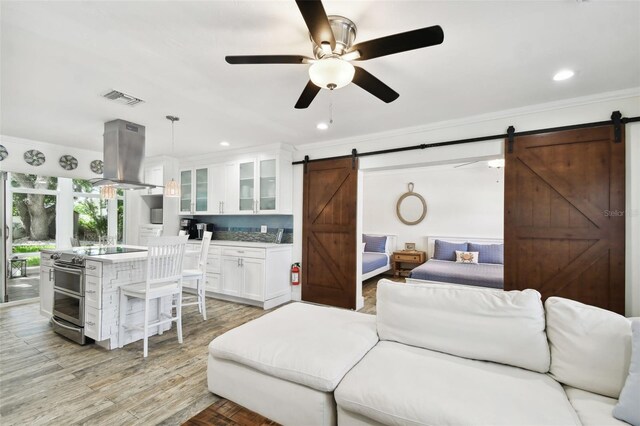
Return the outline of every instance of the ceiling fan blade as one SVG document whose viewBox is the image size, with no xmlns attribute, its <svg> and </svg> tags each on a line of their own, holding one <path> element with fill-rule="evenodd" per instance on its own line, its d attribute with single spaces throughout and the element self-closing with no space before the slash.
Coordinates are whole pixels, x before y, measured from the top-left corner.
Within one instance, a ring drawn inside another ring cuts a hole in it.
<svg viewBox="0 0 640 426">
<path fill-rule="evenodd" d="M 371 40 L 356 44 L 348 52 L 358 51 L 361 55 L 354 60 L 366 60 L 407 51 L 431 46 L 441 44 L 444 39 L 444 34 L 442 28 L 436 25 L 435 26 L 419 29 Z"/>
<path fill-rule="evenodd" d="M 304 109 L 308 107 L 321 89 L 320 87 L 315 85 L 313 82 L 309 81 L 304 89 L 295 106 L 296 109 Z"/>
<path fill-rule="evenodd" d="M 308 28 L 313 40 L 318 46 L 322 46 L 322 43 L 329 43 L 332 50 L 335 48 L 336 41 L 328 18 L 321 1 L 319 0 L 296 0 L 296 3 Z"/>
<path fill-rule="evenodd" d="M 299 55 L 248 55 L 244 56 L 226 56 L 225 59 L 227 63 L 232 64 L 307 64 L 311 58 Z"/>
<path fill-rule="evenodd" d="M 353 80 L 354 83 L 378 98 L 387 103 L 389 103 L 396 100 L 400 95 L 384 83 L 362 68 L 355 66 L 355 74 Z"/>
</svg>

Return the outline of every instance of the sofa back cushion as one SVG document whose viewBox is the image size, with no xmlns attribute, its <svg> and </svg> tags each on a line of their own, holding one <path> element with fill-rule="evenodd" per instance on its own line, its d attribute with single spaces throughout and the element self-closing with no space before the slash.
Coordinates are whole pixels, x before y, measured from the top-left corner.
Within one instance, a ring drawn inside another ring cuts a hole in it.
<svg viewBox="0 0 640 426">
<path fill-rule="evenodd" d="M 550 356 L 545 329 L 545 317 L 540 295 L 536 290 L 506 291 L 451 284 L 407 284 L 381 280 L 377 288 L 377 330 L 381 340 L 393 341 L 472 359 L 497 362 L 544 373 L 549 371 Z"/>
<path fill-rule="evenodd" d="M 564 384 L 617 399 L 628 375 L 631 352 L 631 322 L 626 318 L 613 312 L 559 297 L 551 297 L 545 301 L 547 324 L 547 331 L 551 352 L 551 360 L 550 373 L 555 379 Z"/>
</svg>

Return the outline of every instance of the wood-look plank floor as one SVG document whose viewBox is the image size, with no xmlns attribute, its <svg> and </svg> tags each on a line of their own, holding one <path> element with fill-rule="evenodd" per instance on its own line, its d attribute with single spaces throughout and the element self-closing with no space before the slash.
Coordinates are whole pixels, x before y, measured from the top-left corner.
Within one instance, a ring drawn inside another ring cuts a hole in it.
<svg viewBox="0 0 640 426">
<path fill-rule="evenodd" d="M 76 424 L 109 425 L 161 424 L 172 425 L 181 424 L 217 401 L 217 397 L 208 391 L 206 381 L 207 346 L 214 337 L 264 314 L 263 309 L 207 298 L 208 321 L 203 321 L 196 307 L 186 307 L 183 313 L 184 344 L 178 344 L 175 329 L 149 339 L 149 358 L 142 358 L 142 340 L 111 352 L 94 344 L 80 346 L 54 333 L 45 318 L 39 315 L 39 304 L 33 303 L 0 309 L 0 425 L 61 425 Z M 365 306 L 362 312 L 375 313 L 375 290 L 377 277 L 366 282 L 363 288 Z"/>
</svg>

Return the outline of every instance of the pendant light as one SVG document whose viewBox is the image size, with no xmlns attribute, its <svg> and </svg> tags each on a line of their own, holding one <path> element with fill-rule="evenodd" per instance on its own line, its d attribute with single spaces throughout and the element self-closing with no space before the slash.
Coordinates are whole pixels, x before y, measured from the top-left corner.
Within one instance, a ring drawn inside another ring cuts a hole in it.
<svg viewBox="0 0 640 426">
<path fill-rule="evenodd" d="M 164 189 L 164 197 L 180 197 L 180 188 L 177 182 L 173 178 L 165 184 Z M 171 153 L 173 156 L 174 150 L 174 125 L 175 121 L 179 121 L 179 117 L 169 115 L 165 117 L 171 121 L 172 135 L 172 146 Z"/>
<path fill-rule="evenodd" d="M 104 185 L 100 187 L 100 199 L 104 200 L 108 200 L 115 199 L 116 197 L 116 188 L 112 185 Z"/>
</svg>

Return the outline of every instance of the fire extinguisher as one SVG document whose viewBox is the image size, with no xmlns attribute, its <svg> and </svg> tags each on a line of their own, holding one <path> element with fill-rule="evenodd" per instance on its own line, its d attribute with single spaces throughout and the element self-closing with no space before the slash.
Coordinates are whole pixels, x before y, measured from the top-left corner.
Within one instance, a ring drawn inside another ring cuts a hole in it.
<svg viewBox="0 0 640 426">
<path fill-rule="evenodd" d="M 293 263 L 291 269 L 291 284 L 295 286 L 300 284 L 300 263 Z"/>
</svg>

